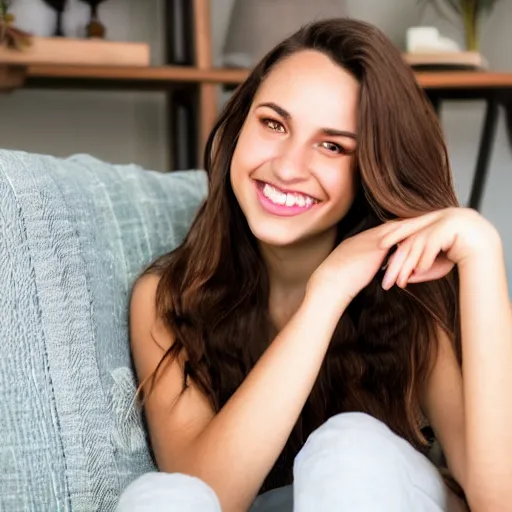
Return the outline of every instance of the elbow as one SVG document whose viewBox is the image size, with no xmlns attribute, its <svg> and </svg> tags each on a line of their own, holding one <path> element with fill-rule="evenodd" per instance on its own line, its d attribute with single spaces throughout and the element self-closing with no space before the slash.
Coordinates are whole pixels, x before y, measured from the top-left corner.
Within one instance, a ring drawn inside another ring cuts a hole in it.
<svg viewBox="0 0 512 512">
<path fill-rule="evenodd" d="M 509 482 L 495 482 L 489 485 L 481 485 L 471 486 L 466 493 L 467 502 L 472 512 L 510 512 L 512 509 L 512 488 Z"/>
</svg>

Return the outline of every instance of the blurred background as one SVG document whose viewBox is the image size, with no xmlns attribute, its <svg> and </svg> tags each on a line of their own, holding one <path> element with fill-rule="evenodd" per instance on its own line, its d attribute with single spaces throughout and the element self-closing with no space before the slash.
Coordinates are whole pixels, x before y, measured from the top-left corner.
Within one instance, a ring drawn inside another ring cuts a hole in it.
<svg viewBox="0 0 512 512">
<path fill-rule="evenodd" d="M 137 163 L 145 168 L 163 171 L 170 170 L 168 111 L 164 92 L 68 90 L 64 87 L 56 90 L 18 89 L 0 94 L 0 146 L 5 149 L 13 149 L 64 156 L 76 153 L 88 153 L 106 161 L 118 163 Z M 211 30 L 210 50 L 213 66 L 248 65 L 290 30 L 305 20 L 326 15 L 346 15 L 371 22 L 383 29 L 400 48 L 405 49 L 406 30 L 414 25 L 432 26 L 463 47 L 465 43 L 464 31 L 455 19 L 428 0 L 210 0 Z M 163 0 L 108 0 L 98 3 L 98 14 L 109 41 L 147 42 L 150 49 L 150 65 L 160 66 L 166 63 L 166 47 L 169 29 L 167 17 L 162 14 L 170 3 Z M 439 113 L 447 141 L 460 202 L 467 203 L 474 173 L 485 112 L 484 101 L 443 101 Z M 500 114 L 490 156 L 489 173 L 480 209 L 498 228 L 504 241 L 510 275 L 512 271 L 512 150 L 507 135 L 505 116 Z M 509 28 L 512 17 L 512 0 L 500 0 L 487 12 L 480 26 L 478 49 L 492 71 L 512 73 L 512 33 Z M 16 27 L 40 36 L 51 36 L 54 29 L 55 10 L 44 0 L 11 0 L 10 9 L 16 17 Z M 62 15 L 62 27 L 66 37 L 84 37 L 84 27 L 90 18 L 90 2 L 69 0 Z M 215 98 L 220 108 L 230 92 L 218 85 Z M 269 32 L 262 34 L 261 25 Z"/>
</svg>

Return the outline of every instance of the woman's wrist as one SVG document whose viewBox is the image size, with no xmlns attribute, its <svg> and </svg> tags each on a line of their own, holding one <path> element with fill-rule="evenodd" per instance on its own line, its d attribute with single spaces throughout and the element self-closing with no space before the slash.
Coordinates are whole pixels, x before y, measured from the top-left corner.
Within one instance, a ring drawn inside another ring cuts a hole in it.
<svg viewBox="0 0 512 512">
<path fill-rule="evenodd" d="M 348 293 L 345 293 L 338 288 L 330 285 L 308 284 L 303 302 L 303 307 L 315 310 L 320 318 L 337 323 L 350 303 L 351 299 Z"/>
<path fill-rule="evenodd" d="M 470 240 L 465 244 L 469 247 L 464 251 L 467 254 L 460 260 L 456 262 L 460 271 L 468 267 L 474 268 L 475 267 L 492 265 L 503 260 L 504 258 L 503 243 L 498 231 L 484 219 L 488 228 L 484 230 L 480 229 L 477 233 L 471 233 L 471 236 L 465 236 Z"/>
<path fill-rule="evenodd" d="M 497 236 L 484 245 L 474 250 L 465 258 L 457 264 L 459 273 L 476 272 L 486 272 L 494 269 L 498 270 L 501 267 L 505 265 L 503 247 L 501 237 Z"/>
</svg>

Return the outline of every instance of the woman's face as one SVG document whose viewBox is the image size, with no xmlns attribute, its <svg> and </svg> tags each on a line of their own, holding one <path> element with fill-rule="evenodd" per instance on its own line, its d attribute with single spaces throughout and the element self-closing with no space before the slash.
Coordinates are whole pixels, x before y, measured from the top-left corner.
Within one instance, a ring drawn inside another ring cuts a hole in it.
<svg viewBox="0 0 512 512">
<path fill-rule="evenodd" d="M 359 85 L 355 78 L 323 54 L 315 51 L 301 51 L 278 63 L 260 86 L 241 131 L 233 156 L 230 175 L 232 188 L 254 236 L 263 243 L 275 246 L 286 246 L 325 233 L 331 233 L 350 208 L 356 193 L 356 178 L 354 168 L 354 153 L 357 143 L 356 138 Z"/>
</svg>

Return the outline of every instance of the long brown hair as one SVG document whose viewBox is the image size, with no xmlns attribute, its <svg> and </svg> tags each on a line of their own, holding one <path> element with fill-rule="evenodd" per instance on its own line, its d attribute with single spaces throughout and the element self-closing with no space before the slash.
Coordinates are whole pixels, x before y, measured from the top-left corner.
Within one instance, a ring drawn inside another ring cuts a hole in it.
<svg viewBox="0 0 512 512">
<path fill-rule="evenodd" d="M 413 217 L 434 210 L 457 205 L 445 144 L 437 118 L 411 70 L 403 61 L 400 53 L 378 29 L 365 23 L 348 19 L 333 19 L 306 25 L 267 54 L 233 95 L 214 126 L 205 149 L 205 167 L 209 177 L 209 193 L 182 245 L 153 263 L 146 271 L 160 276 L 156 297 L 157 313 L 176 338 L 155 373 L 164 369 L 163 362 L 185 353 L 184 390 L 191 379 L 208 398 L 215 411 L 219 411 L 241 383 L 276 334 L 269 319 L 268 305 L 269 287 L 267 272 L 256 243 L 231 188 L 229 174 L 234 148 L 256 92 L 274 66 L 283 59 L 301 50 L 315 50 L 326 55 L 356 77 L 360 84 L 358 147 L 355 158 L 360 184 L 356 200 L 339 226 L 339 241 L 388 219 Z M 420 449 L 426 444 L 419 426 L 419 395 L 432 367 L 437 351 L 437 328 L 445 330 L 453 342 L 460 361 L 460 337 L 457 301 L 457 275 L 455 270 L 448 276 L 438 281 L 383 291 L 380 285 L 382 272 L 356 297 L 340 320 L 317 380 L 286 446 L 264 484 L 263 490 L 291 483 L 293 459 L 309 434 L 329 417 L 342 411 L 364 411 L 382 420 L 398 434 Z"/>
</svg>

